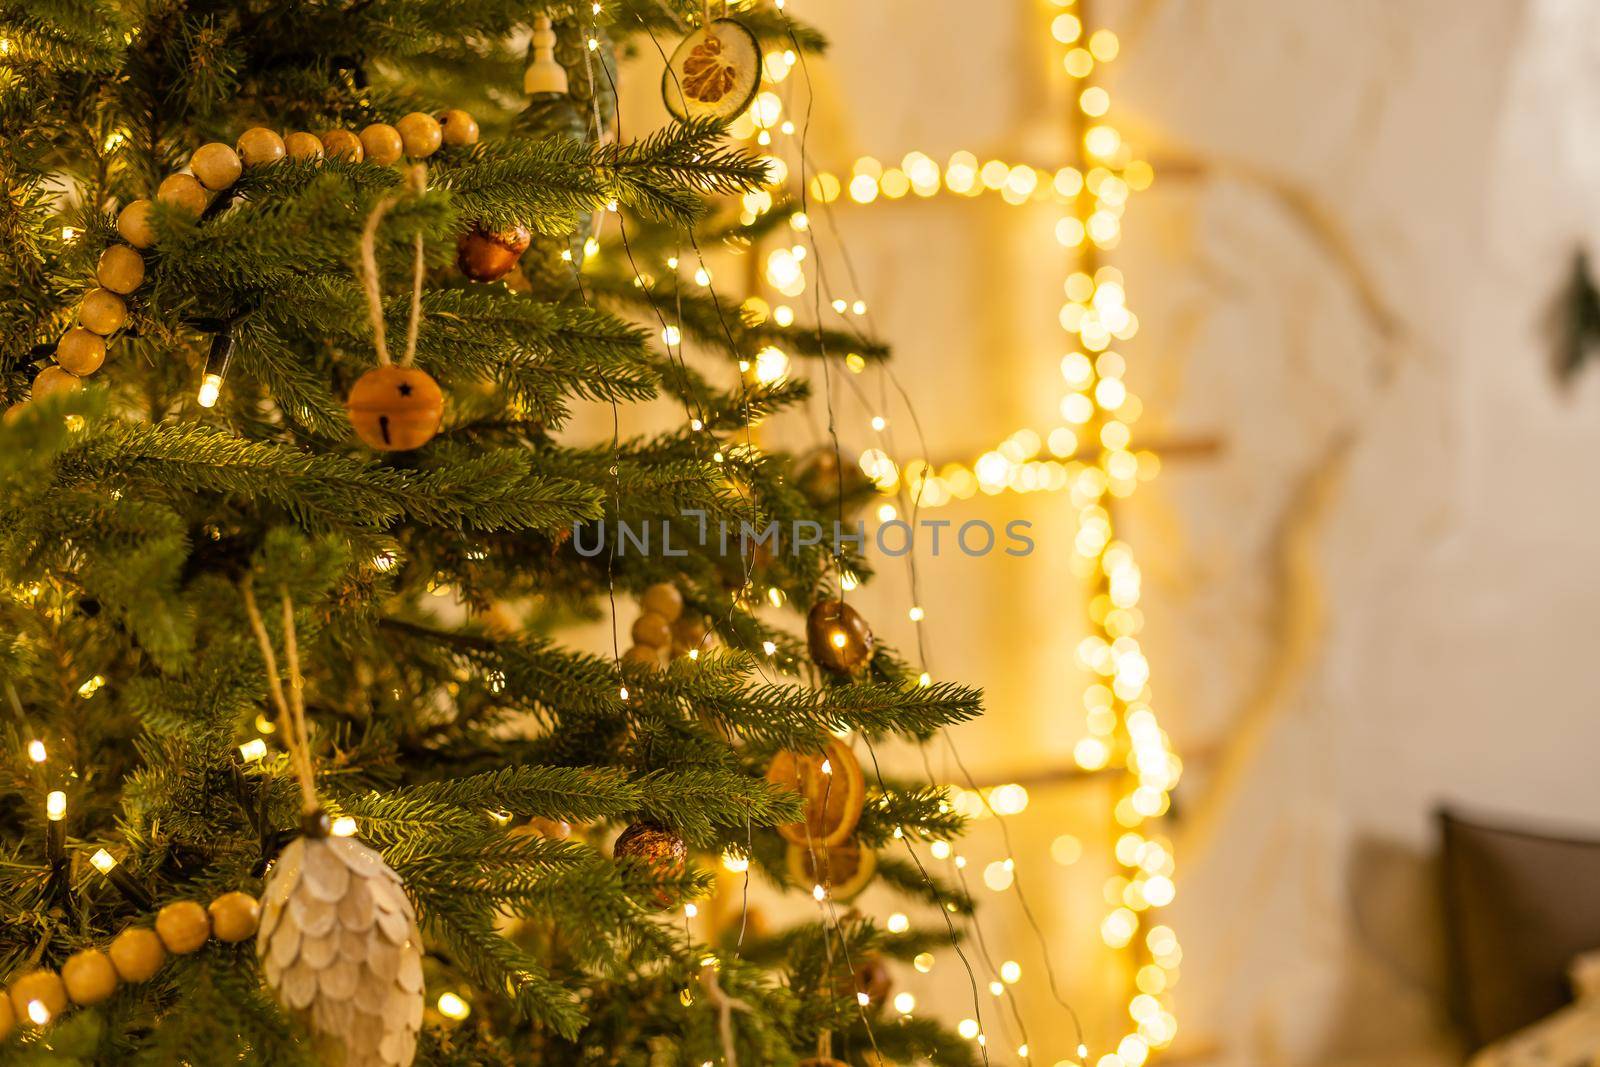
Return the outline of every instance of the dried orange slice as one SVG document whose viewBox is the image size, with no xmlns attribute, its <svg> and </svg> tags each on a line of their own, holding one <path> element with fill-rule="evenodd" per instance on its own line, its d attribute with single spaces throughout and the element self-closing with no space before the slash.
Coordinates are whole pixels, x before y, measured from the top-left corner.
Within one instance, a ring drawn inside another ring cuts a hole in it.
<svg viewBox="0 0 1600 1067">
<path fill-rule="evenodd" d="M 698 118 L 730 119 L 748 107 L 755 95 L 760 80 L 761 54 L 758 40 L 750 30 L 735 19 L 716 19 L 707 26 L 688 35 L 676 49 L 663 76 L 662 86 L 663 98 L 670 112 L 679 120 Z"/>
<path fill-rule="evenodd" d="M 840 740 L 832 740 L 821 754 L 803 754 L 784 750 L 775 755 L 766 776 L 767 781 L 801 794 L 804 804 L 802 821 L 779 825 L 776 830 L 791 844 L 823 847 L 840 844 L 853 832 L 863 809 L 865 784 L 861 768 L 851 749 Z"/>
<path fill-rule="evenodd" d="M 808 889 L 819 885 L 824 887 L 835 900 L 846 901 L 858 895 L 870 881 L 876 869 L 876 853 L 852 838 L 834 847 L 790 845 L 787 850 L 787 864 L 790 876 L 796 885 Z"/>
</svg>

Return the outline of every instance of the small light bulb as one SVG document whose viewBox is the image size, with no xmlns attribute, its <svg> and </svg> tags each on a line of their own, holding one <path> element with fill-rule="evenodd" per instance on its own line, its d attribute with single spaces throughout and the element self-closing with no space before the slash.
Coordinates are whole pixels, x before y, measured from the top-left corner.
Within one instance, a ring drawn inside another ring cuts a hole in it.
<svg viewBox="0 0 1600 1067">
<path fill-rule="evenodd" d="M 775 655 L 777 648 L 776 644 L 769 640 L 768 641 L 764 641 L 762 646 L 765 653 L 769 656 Z"/>
<path fill-rule="evenodd" d="M 692 903 L 687 903 L 684 908 L 684 912 L 687 917 L 692 919 L 698 916 L 698 909 L 696 905 Z"/>
<path fill-rule="evenodd" d="M 47 758 L 47 753 L 45 745 L 42 741 L 35 739 L 28 743 L 27 749 L 30 760 L 36 763 L 43 763 Z"/>
<path fill-rule="evenodd" d="M 247 762 L 253 762 L 261 760 L 267 754 L 267 747 L 263 739 L 255 738 L 240 745 L 239 750 L 242 758 Z"/>
<path fill-rule="evenodd" d="M 46 1005 L 38 1000 L 30 1000 L 27 1006 L 27 1012 L 30 1020 L 37 1026 L 44 1026 L 51 1020 L 51 1013 Z"/>
<path fill-rule="evenodd" d="M 917 606 L 913 606 L 908 613 L 910 620 L 915 622 L 922 621 L 925 616 L 924 608 Z"/>
<path fill-rule="evenodd" d="M 452 992 L 447 992 L 440 995 L 437 1002 L 437 1006 L 440 1014 L 450 1019 L 459 1021 L 467 1018 L 470 1014 L 470 1006 L 459 996 Z"/>
<path fill-rule="evenodd" d="M 871 426 L 874 431 L 881 432 L 886 428 L 887 422 L 882 416 L 874 416 L 871 421 Z"/>
<path fill-rule="evenodd" d="M 831 761 L 828 759 L 824 759 L 820 768 L 822 774 L 831 776 L 832 772 Z"/>
<path fill-rule="evenodd" d="M 353 837 L 357 831 L 356 819 L 349 816 L 340 816 L 333 821 L 331 828 L 332 835 L 338 837 Z"/>
<path fill-rule="evenodd" d="M 106 850 L 102 848 L 97 850 L 90 858 L 90 863 L 102 874 L 109 874 L 117 865 L 117 860 Z"/>
<path fill-rule="evenodd" d="M 629 698 L 629 690 L 625 685 L 620 688 L 620 699 L 626 702 Z"/>
<path fill-rule="evenodd" d="M 857 1001 L 860 1006 L 865 1007 L 870 1005 L 870 997 L 866 992 L 862 991 L 857 993 Z"/>
<path fill-rule="evenodd" d="M 214 373 L 207 373 L 203 377 L 197 396 L 197 401 L 200 406 L 208 409 L 214 407 L 218 400 L 223 382 L 222 376 Z"/>
<path fill-rule="evenodd" d="M 837 648 L 843 649 L 847 643 L 848 639 L 847 635 L 842 631 L 835 631 L 830 638 L 832 644 Z"/>
<path fill-rule="evenodd" d="M 66 794 L 61 791 L 52 791 L 47 794 L 46 814 L 50 821 L 60 821 L 64 819 L 66 811 Z"/>
<path fill-rule="evenodd" d="M 813 886 L 812 894 L 815 900 L 820 902 L 826 899 L 826 890 L 822 885 L 817 884 Z"/>
</svg>

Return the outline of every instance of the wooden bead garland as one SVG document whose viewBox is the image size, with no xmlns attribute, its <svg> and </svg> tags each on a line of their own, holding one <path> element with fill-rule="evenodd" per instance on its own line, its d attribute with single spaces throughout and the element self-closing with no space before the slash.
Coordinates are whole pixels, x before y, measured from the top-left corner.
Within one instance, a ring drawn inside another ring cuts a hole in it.
<svg viewBox="0 0 1600 1067">
<path fill-rule="evenodd" d="M 282 159 L 313 160 L 325 157 L 360 163 L 365 157 L 381 164 L 395 163 L 404 155 L 417 159 L 429 157 L 445 144 L 457 149 L 477 143 L 480 128 L 468 112 L 452 108 L 437 118 L 422 112 L 409 113 L 395 126 L 372 124 L 359 135 L 344 129 L 327 130 L 320 137 L 304 131 L 291 132 L 285 137 L 263 126 L 245 130 L 234 147 L 220 142 L 205 143 L 191 155 L 188 171 L 171 174 L 161 182 L 153 199 L 135 199 L 123 207 L 116 220 L 116 230 L 126 244 L 114 244 L 103 250 L 96 267 L 97 288 L 90 290 L 79 308 L 78 325 L 69 329 L 57 342 L 55 366 L 45 368 L 34 378 L 33 399 L 76 387 L 80 378 L 98 371 L 107 354 L 106 340 L 127 324 L 128 310 L 124 297 L 141 287 L 147 270 L 140 252 L 156 245 L 152 211 L 156 202 L 171 205 L 199 217 L 217 195 L 235 185 L 245 169 L 274 163 Z"/>
<path fill-rule="evenodd" d="M 640 596 L 641 613 L 632 624 L 631 635 L 634 642 L 623 654 L 623 661 L 660 667 L 664 658 L 678 659 L 692 654 L 696 655 L 709 644 L 710 636 L 701 616 L 685 613 L 685 600 L 680 590 L 671 581 L 650 585 Z"/>
<path fill-rule="evenodd" d="M 130 927 L 117 934 L 106 950 L 87 948 L 66 958 L 59 973 L 45 969 L 34 970 L 13 980 L 0 999 L 0 1042 L 9 1037 L 18 1023 L 44 1027 L 74 1004 L 87 1007 L 110 998 L 119 983 L 145 982 L 154 976 L 171 953 L 196 952 L 212 932 L 221 941 L 241 942 L 256 935 L 261 907 L 255 898 L 239 891 L 220 895 L 208 909 L 194 901 L 176 901 L 160 909 L 154 928 Z"/>
</svg>

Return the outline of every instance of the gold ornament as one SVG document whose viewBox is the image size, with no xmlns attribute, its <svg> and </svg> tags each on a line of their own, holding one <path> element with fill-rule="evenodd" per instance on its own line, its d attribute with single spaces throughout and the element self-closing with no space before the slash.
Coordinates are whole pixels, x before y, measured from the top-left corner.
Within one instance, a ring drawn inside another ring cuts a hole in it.
<svg viewBox="0 0 1600 1067">
<path fill-rule="evenodd" d="M 444 399 L 439 386 L 428 374 L 414 367 L 384 365 L 365 372 L 352 387 L 346 405 L 348 415 L 357 434 L 368 446 L 381 451 L 402 451 L 422 447 L 437 433 L 442 418 Z"/>
<path fill-rule="evenodd" d="M 657 877 L 672 878 L 682 875 L 686 869 L 687 846 L 683 838 L 676 832 L 651 822 L 641 821 L 628 826 L 617 839 L 613 847 L 614 859 L 637 861 Z M 671 907 L 674 901 L 674 894 L 668 887 L 659 887 L 651 895 L 661 908 Z"/>
<path fill-rule="evenodd" d="M 875 642 L 870 629 L 862 616 L 853 608 L 841 600 L 825 600 L 816 604 L 808 614 L 806 627 L 808 646 L 812 659 L 824 669 L 840 674 L 854 674 L 865 668 L 871 661 Z"/>
<path fill-rule="evenodd" d="M 345 1067 L 409 1067 L 414 1058 L 423 1012 L 422 944 L 413 909 L 399 878 L 378 853 L 349 837 L 317 836 L 314 831 L 294 840 L 283 850 L 267 876 L 256 949 L 268 985 L 285 1007 L 300 1014 L 315 1035 L 343 1045 Z M 306 824 L 315 828 L 315 815 Z"/>
</svg>

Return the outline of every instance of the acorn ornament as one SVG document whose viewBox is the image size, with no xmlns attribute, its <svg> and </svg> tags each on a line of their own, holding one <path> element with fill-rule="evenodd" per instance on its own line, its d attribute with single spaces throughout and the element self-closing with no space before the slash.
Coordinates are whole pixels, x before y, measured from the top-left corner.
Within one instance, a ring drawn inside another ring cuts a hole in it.
<svg viewBox="0 0 1600 1067">
<path fill-rule="evenodd" d="M 526 227 L 516 225 L 500 230 L 490 230 L 478 224 L 458 239 L 456 263 L 462 274 L 473 281 L 488 282 L 499 280 L 512 270 L 531 243 L 532 235 Z"/>
<path fill-rule="evenodd" d="M 413 908 L 397 875 L 377 852 L 351 838 L 330 836 L 327 815 L 318 809 L 305 816 L 305 833 L 286 846 L 267 875 L 255 947 L 266 982 L 284 1007 L 299 1014 L 317 1037 L 343 1047 L 345 1067 L 408 1067 L 414 1060 L 423 1011 L 422 943 Z"/>
<path fill-rule="evenodd" d="M 444 403 L 442 391 L 434 379 L 419 368 L 391 365 L 376 367 L 364 373 L 353 386 L 346 401 L 347 414 L 358 436 L 367 446 L 380 451 L 404 451 L 421 447 L 434 437 L 441 423 Z"/>
<path fill-rule="evenodd" d="M 761 73 L 761 52 L 758 38 L 747 28 L 735 19 L 719 18 L 688 35 L 675 50 L 663 75 L 662 92 L 668 110 L 679 120 L 707 118 L 729 121 L 750 105 L 759 86 Z"/>
<path fill-rule="evenodd" d="M 641 821 L 628 826 L 617 839 L 613 847 L 613 857 L 618 860 L 634 860 L 643 865 L 646 870 L 662 878 L 675 878 L 683 874 L 686 869 L 687 846 L 683 838 L 676 832 L 653 822 Z M 652 898 L 662 908 L 672 907 L 674 895 L 666 886 L 653 891 Z"/>
<path fill-rule="evenodd" d="M 814 662 L 824 669 L 836 674 L 851 675 L 862 671 L 871 661 L 876 641 L 865 619 L 853 608 L 841 600 L 829 599 L 818 602 L 808 614 L 806 629 L 809 652 Z"/>
</svg>

